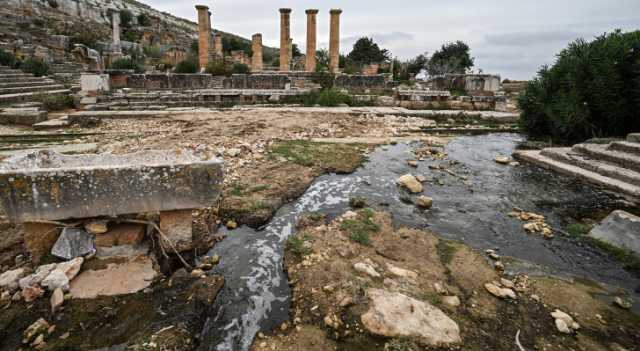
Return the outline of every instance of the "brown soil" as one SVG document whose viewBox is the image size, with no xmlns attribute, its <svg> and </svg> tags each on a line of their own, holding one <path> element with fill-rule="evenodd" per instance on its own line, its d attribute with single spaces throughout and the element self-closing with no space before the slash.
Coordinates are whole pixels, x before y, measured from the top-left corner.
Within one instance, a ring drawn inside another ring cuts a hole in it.
<svg viewBox="0 0 640 351">
<path fill-rule="evenodd" d="M 346 226 L 340 218 L 326 226 L 318 216 L 315 223 L 306 217 L 305 226 L 288 245 L 285 258 L 285 267 L 293 288 L 293 319 L 286 326 L 269 335 L 256 338 L 252 350 L 408 350 L 437 349 L 420 345 L 414 340 L 403 338 L 383 338 L 369 334 L 361 324 L 360 316 L 367 311 L 369 302 L 364 292 L 368 288 L 375 287 L 399 292 L 435 305 L 457 322 L 461 330 L 463 344 L 452 348 L 468 350 L 517 350 L 515 335 L 520 330 L 519 339 L 525 350 L 608 350 L 614 342 L 632 350 L 640 344 L 638 330 L 640 319 L 631 312 L 619 309 L 604 301 L 600 296 L 608 295 L 606 291 L 591 284 L 520 275 L 510 278 L 516 283 L 517 299 L 512 301 L 500 299 L 489 294 L 484 287 L 485 282 L 498 281 L 500 277 L 486 257 L 461 243 L 446 241 L 429 232 L 404 228 L 394 229 L 389 215 L 375 212 L 373 222 L 378 226 L 355 226 L 352 221 Z M 571 314 L 582 326 L 576 335 L 559 334 L 550 313 L 557 308 Z M 450 295 L 459 296 L 461 306 L 455 307 L 444 304 L 442 295 L 435 290 L 434 283 L 441 283 Z M 368 261 L 383 275 L 375 279 L 352 268 L 355 263 Z M 394 276 L 389 270 L 387 264 L 417 273 L 416 279 Z M 353 238 L 365 243 L 366 236 L 354 236 L 354 227 L 356 231 L 365 228 L 369 235 L 368 244 L 356 243 Z M 340 323 L 327 326 L 325 316 L 337 317 Z M 365 222 L 369 209 L 360 210 L 357 221 Z M 607 324 L 596 322 L 595 313 L 602 315 Z M 539 302 L 531 296 L 535 294 L 539 295 Z"/>
</svg>

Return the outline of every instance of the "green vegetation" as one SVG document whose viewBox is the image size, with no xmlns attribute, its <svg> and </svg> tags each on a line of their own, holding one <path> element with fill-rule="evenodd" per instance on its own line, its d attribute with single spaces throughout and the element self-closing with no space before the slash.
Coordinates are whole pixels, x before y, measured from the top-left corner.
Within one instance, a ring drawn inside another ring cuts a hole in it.
<svg viewBox="0 0 640 351">
<path fill-rule="evenodd" d="M 585 224 L 579 223 L 573 223 L 568 225 L 567 224 L 566 230 L 569 235 L 573 237 L 579 237 L 587 234 L 591 230 L 591 226 Z"/>
<path fill-rule="evenodd" d="M 208 63 L 205 69 L 205 73 L 210 74 L 216 76 L 230 76 L 232 72 L 232 68 L 230 64 L 229 64 L 223 60 L 215 60 Z"/>
<path fill-rule="evenodd" d="M 248 65 L 240 63 L 234 63 L 232 67 L 232 74 L 248 74 L 250 73 L 250 69 Z"/>
<path fill-rule="evenodd" d="M 370 235 L 380 230 L 380 228 L 377 224 L 373 222 L 374 211 L 368 207 L 359 212 L 357 219 L 347 219 L 342 222 L 340 228 L 343 231 L 348 232 L 350 240 L 357 242 L 363 245 L 370 245 Z"/>
<path fill-rule="evenodd" d="M 637 274 L 640 274 L 640 257 L 629 250 L 615 246 L 600 240 L 586 236 L 584 236 L 583 239 L 584 240 L 594 246 L 595 246 L 608 253 L 615 259 L 619 262 L 623 264 L 625 269 Z"/>
<path fill-rule="evenodd" d="M 519 97 L 519 105 L 522 111 L 521 126 L 532 137 L 550 137 L 556 141 L 570 143 L 580 142 L 593 137 L 624 136 L 628 133 L 640 130 L 640 118 L 636 115 L 640 109 L 640 31 L 624 33 L 619 31 L 603 35 L 588 43 L 582 39 L 576 40 L 558 54 L 556 62 L 552 67 L 545 66 L 541 68 L 536 78 L 528 83 L 525 92 Z"/>
<path fill-rule="evenodd" d="M 137 73 L 141 73 L 144 72 L 144 68 L 140 63 L 135 60 L 131 58 L 121 58 L 111 63 L 110 67 L 111 69 L 128 70 L 134 70 L 136 74 Z"/>
<path fill-rule="evenodd" d="M 341 91 L 339 88 L 324 88 L 320 91 L 314 91 L 301 95 L 287 98 L 287 102 L 292 103 L 299 103 L 305 106 L 316 106 L 316 105 L 328 107 L 337 107 L 344 104 L 351 106 L 365 106 L 367 103 L 355 100 L 352 96 Z"/>
<path fill-rule="evenodd" d="M 347 67 L 351 64 L 362 67 L 361 66 L 374 63 L 380 63 L 389 61 L 390 55 L 387 49 L 382 49 L 374 42 L 372 38 L 362 37 L 356 41 L 351 52 L 346 57 L 347 63 L 344 65 Z"/>
<path fill-rule="evenodd" d="M 2 49 L 0 49 L 0 65 L 12 67 L 14 66 L 16 62 L 15 58 L 13 54 L 5 51 Z"/>
<path fill-rule="evenodd" d="M 143 49 L 144 54 L 148 57 L 157 59 L 162 58 L 162 54 L 161 49 L 159 45 L 155 45 L 151 46 L 145 46 Z"/>
<path fill-rule="evenodd" d="M 35 58 L 30 58 L 25 60 L 20 64 L 20 68 L 23 72 L 30 73 L 38 77 L 44 76 L 48 74 L 50 68 L 48 64 L 42 60 Z"/>
<path fill-rule="evenodd" d="M 34 100 L 42 102 L 44 110 L 51 112 L 52 111 L 60 111 L 68 109 L 74 107 L 73 97 L 69 95 L 61 95 L 57 96 L 47 95 L 43 95 L 39 97 L 35 97 Z"/>
<path fill-rule="evenodd" d="M 120 22 L 122 27 L 126 29 L 131 27 L 133 19 L 133 15 L 131 11 L 125 9 L 120 11 Z"/>
<path fill-rule="evenodd" d="M 300 257 L 307 255 L 312 251 L 308 248 L 305 244 L 306 241 L 310 240 L 310 236 L 304 235 L 299 234 L 295 235 L 289 237 L 287 241 L 290 250 Z"/>
<path fill-rule="evenodd" d="M 358 209 L 363 208 L 367 206 L 367 199 L 363 197 L 353 197 L 349 199 L 349 204 L 351 208 Z"/>
<path fill-rule="evenodd" d="M 450 241 L 440 239 L 437 244 L 436 247 L 439 256 L 442 263 L 446 265 L 450 263 L 453 258 L 455 253 L 458 249 L 455 243 Z"/>
<path fill-rule="evenodd" d="M 262 184 L 251 187 L 247 187 L 246 185 L 236 183 L 232 185 L 230 191 L 229 190 L 229 195 L 234 196 L 240 196 L 249 195 L 254 193 L 263 191 L 269 189 L 270 185 Z"/>
<path fill-rule="evenodd" d="M 182 61 L 177 64 L 174 70 L 175 73 L 182 74 L 193 74 L 198 72 L 198 66 L 195 60 L 193 59 L 188 59 L 183 61 Z"/>
<path fill-rule="evenodd" d="M 151 26 L 151 21 L 150 17 L 146 14 L 144 13 L 140 13 L 137 17 L 137 21 L 139 26 L 146 27 Z"/>
<path fill-rule="evenodd" d="M 363 162 L 364 160 L 358 145 L 333 144 L 329 143 L 317 143 L 304 140 L 283 140 L 275 143 L 272 147 L 271 152 L 273 156 L 280 156 L 293 163 L 307 167 L 317 167 L 328 171 L 332 171 L 338 173 L 346 173 L 351 172 Z"/>
<path fill-rule="evenodd" d="M 461 41 L 456 41 L 458 42 L 444 44 L 441 49 L 436 51 L 431 57 L 426 67 L 427 72 L 432 76 L 441 74 L 454 73 L 462 74 L 474 66 L 474 58 L 470 56 L 470 49 L 468 45 Z"/>
<path fill-rule="evenodd" d="M 223 49 L 225 53 L 229 54 L 233 51 L 237 51 L 241 50 L 250 56 L 252 55 L 251 43 L 247 40 L 243 40 L 233 37 L 222 36 Z"/>
</svg>

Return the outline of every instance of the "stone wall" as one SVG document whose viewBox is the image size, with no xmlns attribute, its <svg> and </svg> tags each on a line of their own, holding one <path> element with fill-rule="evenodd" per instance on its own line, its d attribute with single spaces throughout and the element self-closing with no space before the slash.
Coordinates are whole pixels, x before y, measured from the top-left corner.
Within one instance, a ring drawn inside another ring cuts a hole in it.
<svg viewBox="0 0 640 351">
<path fill-rule="evenodd" d="M 112 74 L 110 81 L 110 86 L 112 89 L 125 88 L 151 90 L 163 90 L 174 89 L 178 90 L 201 89 L 215 89 L 222 88 L 224 77 L 214 76 L 206 74 L 116 74 Z"/>
<path fill-rule="evenodd" d="M 499 91 L 501 81 L 500 76 L 485 74 L 447 74 L 435 77 L 430 80 L 433 90 L 464 90 L 479 95 L 484 92 L 491 93 L 495 93 Z"/>
<path fill-rule="evenodd" d="M 277 89 L 291 89 L 291 80 L 287 75 L 275 74 L 253 74 L 249 75 L 245 74 L 235 74 L 231 77 L 224 80 L 224 89 L 266 89 L 270 90 Z"/>
<path fill-rule="evenodd" d="M 391 90 L 392 86 L 387 83 L 387 75 L 381 75 L 368 76 L 364 75 L 338 75 L 335 80 L 335 86 L 341 89 L 345 89 L 352 93 L 383 93 Z"/>
</svg>

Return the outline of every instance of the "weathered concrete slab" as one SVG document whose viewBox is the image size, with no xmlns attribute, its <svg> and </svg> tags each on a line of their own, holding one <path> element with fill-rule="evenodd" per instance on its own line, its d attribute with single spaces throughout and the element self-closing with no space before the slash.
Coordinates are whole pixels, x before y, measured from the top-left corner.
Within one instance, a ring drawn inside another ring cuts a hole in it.
<svg viewBox="0 0 640 351">
<path fill-rule="evenodd" d="M 0 151 L 0 156 L 4 157 L 8 157 L 45 150 L 49 150 L 63 154 L 83 154 L 92 153 L 98 150 L 98 145 L 94 143 L 81 143 L 79 144 L 73 144 L 55 145 L 43 147 L 32 147 L 25 149 L 19 149 Z"/>
<path fill-rule="evenodd" d="M 31 100 L 37 98 L 42 95 L 55 96 L 68 95 L 71 91 L 68 89 L 62 89 L 58 90 L 47 90 L 35 92 L 26 92 L 10 94 L 0 95 L 0 103 L 8 103 L 26 101 Z"/>
<path fill-rule="evenodd" d="M 632 169 L 640 172 L 640 156 L 610 149 L 608 145 L 594 144 L 576 144 L 572 149 L 576 152 L 584 154 L 600 160 L 620 165 L 626 168 Z"/>
<path fill-rule="evenodd" d="M 640 255 L 640 217 L 621 210 L 618 210 L 613 212 L 608 216 L 597 226 L 592 229 L 589 236 L 620 248 L 623 248 L 632 251 L 636 254 Z"/>
<path fill-rule="evenodd" d="M 41 151 L 13 157 L 0 164 L 0 200 L 10 220 L 18 222 L 111 216 L 126 214 L 201 208 L 211 206 L 220 194 L 223 177 L 223 162 L 217 159 L 203 159 L 184 150 L 174 151 L 149 151 L 124 155 L 87 155 L 67 156 L 51 151 Z"/>
<path fill-rule="evenodd" d="M 36 108 L 10 108 L 8 109 L 4 109 L 0 111 L 0 124 L 4 124 L 31 125 L 36 124 L 47 120 L 47 111 L 40 111 Z"/>
</svg>

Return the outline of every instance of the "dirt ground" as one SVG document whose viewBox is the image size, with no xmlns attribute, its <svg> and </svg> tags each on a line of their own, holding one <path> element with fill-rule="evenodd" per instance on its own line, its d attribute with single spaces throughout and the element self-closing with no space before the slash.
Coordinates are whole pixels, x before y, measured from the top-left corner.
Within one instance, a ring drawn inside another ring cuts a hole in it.
<svg viewBox="0 0 640 351">
<path fill-rule="evenodd" d="M 462 243 L 441 240 L 434 233 L 405 228 L 395 228 L 387 214 L 366 209 L 359 211 L 355 219 L 343 217 L 326 224 L 323 217 L 311 215 L 302 221 L 303 228 L 288 244 L 284 266 L 293 287 L 293 318 L 287 325 L 267 335 L 261 335 L 255 340 L 252 350 L 430 350 L 451 349 L 474 350 L 517 350 L 516 333 L 524 350 L 636 350 L 640 344 L 640 319 L 631 312 L 612 306 L 608 292 L 595 285 L 546 277 L 506 276 L 495 269 L 486 254 L 476 252 Z M 378 288 L 396 292 L 427 302 L 439 308 L 459 325 L 462 343 L 445 347 L 429 346 L 410 336 L 380 337 L 368 332 L 362 322 L 362 315 L 370 308 L 366 290 Z M 569 314 L 580 324 L 580 329 L 572 335 L 559 333 L 550 314 L 557 308 Z M 490 294 L 484 287 L 485 283 L 497 281 L 504 277 L 515 284 L 516 299 L 501 299 Z M 356 263 L 367 263 L 381 275 L 375 277 L 354 269 Z M 450 303 L 451 295 L 459 298 L 460 306 Z M 407 276 L 396 273 L 398 268 L 411 272 Z"/>
</svg>

